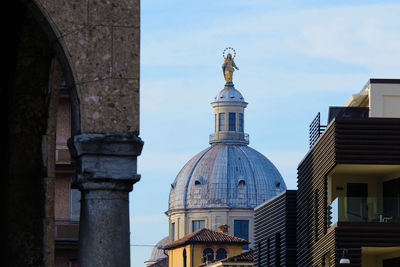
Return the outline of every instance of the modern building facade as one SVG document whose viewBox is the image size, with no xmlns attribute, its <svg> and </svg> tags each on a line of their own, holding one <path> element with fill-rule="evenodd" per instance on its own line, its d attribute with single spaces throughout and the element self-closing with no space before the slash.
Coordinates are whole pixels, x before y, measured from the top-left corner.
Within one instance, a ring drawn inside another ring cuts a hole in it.
<svg viewBox="0 0 400 267">
<path fill-rule="evenodd" d="M 255 228 L 254 251 L 254 266 L 261 267 L 271 267 L 296 266 L 296 190 L 287 190 L 258 206 L 255 209 Z"/>
<path fill-rule="evenodd" d="M 254 208 L 265 201 L 275 196 L 286 189 L 285 183 L 276 167 L 263 155 L 249 146 L 249 136 L 244 131 L 245 120 L 244 111 L 247 105 L 242 95 L 234 86 L 232 82 L 228 82 L 211 104 L 214 109 L 215 131 L 210 137 L 210 146 L 196 155 L 186 163 L 171 185 L 169 200 L 169 207 L 166 213 L 169 218 L 170 240 L 177 240 L 190 233 L 204 227 L 217 231 L 220 225 L 225 224 L 229 226 L 229 234 L 249 240 L 251 248 L 253 242 L 254 230 Z M 243 249 L 248 249 L 247 244 Z"/>
<path fill-rule="evenodd" d="M 311 144 L 311 148 L 298 167 L 297 216 L 297 266 L 344 266 L 339 262 L 345 258 L 350 262 L 345 266 L 382 267 L 390 267 L 399 266 L 400 258 L 400 79 L 370 79 L 361 92 L 352 96 L 343 108 L 335 107 L 331 108 L 327 127 L 319 137 Z"/>
</svg>

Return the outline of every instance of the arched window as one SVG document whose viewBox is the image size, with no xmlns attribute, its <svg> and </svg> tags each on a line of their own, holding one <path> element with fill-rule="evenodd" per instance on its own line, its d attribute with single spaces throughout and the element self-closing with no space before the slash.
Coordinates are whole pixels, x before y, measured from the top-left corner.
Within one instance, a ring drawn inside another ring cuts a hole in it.
<svg viewBox="0 0 400 267">
<path fill-rule="evenodd" d="M 227 251 L 223 248 L 219 248 L 216 252 L 216 260 L 220 260 L 226 258 L 227 256 Z"/>
<path fill-rule="evenodd" d="M 187 267 L 187 260 L 186 249 L 184 249 L 183 252 L 183 267 Z"/>
<path fill-rule="evenodd" d="M 203 257 L 205 260 L 205 262 L 212 262 L 214 259 L 214 252 L 211 248 L 207 248 L 203 250 Z"/>
<path fill-rule="evenodd" d="M 240 181 L 239 179 L 238 186 L 239 188 L 243 188 L 246 184 L 245 180 L 241 179 Z"/>
</svg>

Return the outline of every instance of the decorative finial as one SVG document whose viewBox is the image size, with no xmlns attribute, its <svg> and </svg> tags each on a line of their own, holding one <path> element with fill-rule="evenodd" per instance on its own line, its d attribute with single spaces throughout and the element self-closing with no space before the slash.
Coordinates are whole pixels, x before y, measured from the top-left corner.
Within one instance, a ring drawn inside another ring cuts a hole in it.
<svg viewBox="0 0 400 267">
<path fill-rule="evenodd" d="M 223 74 L 225 79 L 227 83 L 232 83 L 233 78 L 233 74 L 234 70 L 235 69 L 239 70 L 234 61 L 234 59 L 236 56 L 236 51 L 232 47 L 228 47 L 224 49 L 223 54 L 224 62 L 222 66 Z M 226 51 L 230 51 L 229 50 L 233 51 L 234 54 L 232 58 L 232 54 L 228 52 L 229 53 L 225 56 Z"/>
</svg>

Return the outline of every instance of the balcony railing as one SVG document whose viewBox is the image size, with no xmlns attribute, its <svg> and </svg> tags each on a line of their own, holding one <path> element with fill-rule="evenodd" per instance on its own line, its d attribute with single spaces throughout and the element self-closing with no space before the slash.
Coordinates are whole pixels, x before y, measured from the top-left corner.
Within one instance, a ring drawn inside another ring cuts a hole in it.
<svg viewBox="0 0 400 267">
<path fill-rule="evenodd" d="M 337 197 L 328 207 L 328 225 L 329 227 L 338 222 L 379 222 L 383 223 L 400 222 L 400 198 L 378 197 L 369 197 L 365 198 L 357 197 Z"/>
<path fill-rule="evenodd" d="M 79 221 L 76 221 L 68 219 L 56 219 L 55 224 L 55 237 L 56 241 L 78 241 L 79 235 Z"/>
<path fill-rule="evenodd" d="M 320 120 L 320 113 L 319 111 L 316 117 L 315 117 L 309 126 L 309 148 L 312 148 L 313 144 L 314 145 L 325 130 L 327 126 L 325 125 L 321 125 Z"/>
</svg>

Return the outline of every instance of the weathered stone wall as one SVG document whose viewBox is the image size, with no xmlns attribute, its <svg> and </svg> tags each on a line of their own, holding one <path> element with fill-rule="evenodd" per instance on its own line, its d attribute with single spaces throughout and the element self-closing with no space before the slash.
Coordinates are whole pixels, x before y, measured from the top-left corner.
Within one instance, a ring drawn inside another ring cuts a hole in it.
<svg viewBox="0 0 400 267">
<path fill-rule="evenodd" d="M 74 77 L 76 88 L 80 102 L 80 124 L 82 133 L 111 133 L 122 132 L 139 133 L 139 60 L 140 28 L 140 0 L 116 0 L 112 1 L 92 0 L 37 0 L 37 4 L 50 22 L 59 41 L 64 48 L 70 64 Z"/>
<path fill-rule="evenodd" d="M 2 188 L 7 204 L 7 266 L 54 266 L 54 215 L 56 128 L 58 101 L 57 93 L 62 79 L 66 80 L 71 98 L 71 130 L 73 135 L 79 137 L 74 141 L 86 140 L 85 137 L 95 135 L 96 142 L 102 143 L 101 139 L 111 136 L 115 143 L 129 148 L 129 152 L 122 155 L 120 151 L 112 151 L 120 161 L 115 161 L 112 175 L 102 178 L 110 180 L 121 177 L 125 179 L 123 183 L 121 202 L 126 200 L 133 183 L 137 181 L 136 170 L 136 156 L 140 154 L 142 142 L 136 137 L 139 133 L 139 0 L 96 1 L 92 0 L 20 0 L 7 2 L 3 10 L 7 12 L 7 30 L 4 34 L 7 38 L 5 51 L 8 55 L 3 65 L 7 66 L 4 90 L 0 99 L 8 136 L 1 141 L 2 147 L 1 151 L 5 154 L 4 169 L 2 177 L 6 185 Z M 122 241 L 117 240 L 107 247 L 117 247 L 119 242 L 129 248 L 129 227 L 124 227 L 125 231 L 120 234 Z M 105 153 L 92 148 L 91 152 L 99 162 L 105 160 Z M 92 177 L 86 177 L 90 185 L 99 183 Z M 114 183 L 110 181 L 105 190 L 114 190 Z M 118 167 L 129 161 L 128 171 Z M 86 155 L 80 155 L 79 161 L 87 162 Z M 83 165 L 81 173 L 87 174 L 87 166 Z M 128 203 L 126 203 L 123 214 L 128 214 Z M 94 173 L 101 173 L 101 169 L 93 168 Z M 129 249 L 126 256 L 125 262 L 129 262 Z M 95 219 L 88 215 L 87 222 Z M 127 218 L 124 223 L 130 224 Z M 102 229 L 108 230 L 105 224 Z M 118 170 L 126 171 L 119 174 Z"/>
</svg>

